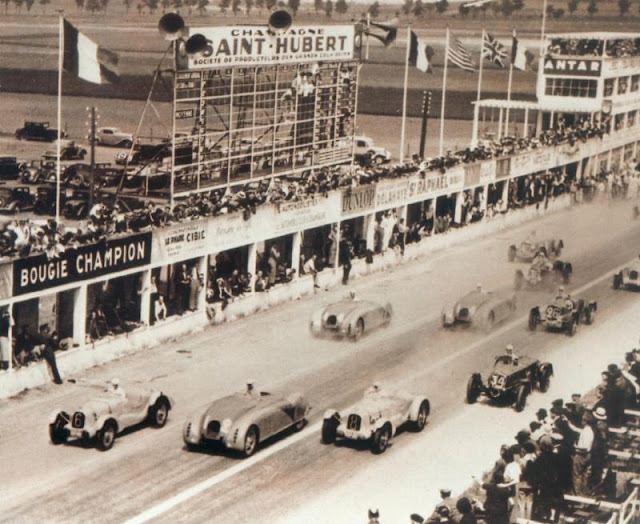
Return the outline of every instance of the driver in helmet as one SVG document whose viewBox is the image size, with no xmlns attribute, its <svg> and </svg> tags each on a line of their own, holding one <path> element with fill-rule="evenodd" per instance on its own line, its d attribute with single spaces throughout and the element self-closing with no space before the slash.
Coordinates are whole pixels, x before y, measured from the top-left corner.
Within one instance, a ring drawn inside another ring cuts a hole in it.
<svg viewBox="0 0 640 524">
<path fill-rule="evenodd" d="M 518 364 L 519 358 L 514 352 L 514 346 L 511 344 L 507 344 L 505 348 L 505 353 L 503 357 L 505 361 L 507 361 L 516 365 Z"/>
<path fill-rule="evenodd" d="M 533 267 L 541 271 L 544 270 L 550 270 L 554 267 L 547 256 L 546 251 L 543 247 L 539 249 L 532 262 L 532 267 Z"/>
</svg>

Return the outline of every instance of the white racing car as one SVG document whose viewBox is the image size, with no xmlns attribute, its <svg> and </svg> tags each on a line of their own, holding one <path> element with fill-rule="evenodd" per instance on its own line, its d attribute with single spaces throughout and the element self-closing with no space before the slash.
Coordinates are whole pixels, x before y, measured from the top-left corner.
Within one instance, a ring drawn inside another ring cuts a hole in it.
<svg viewBox="0 0 640 524">
<path fill-rule="evenodd" d="M 426 424 L 430 411 L 430 403 L 425 396 L 396 391 L 385 391 L 378 385 L 374 385 L 365 392 L 362 400 L 355 405 L 341 413 L 332 409 L 325 411 L 322 429 L 322 443 L 327 444 L 332 444 L 339 438 L 364 441 L 370 441 L 373 453 L 380 454 L 386 450 L 392 438 L 397 432 L 400 427 L 407 425 L 415 431 L 422 431 Z"/>
</svg>

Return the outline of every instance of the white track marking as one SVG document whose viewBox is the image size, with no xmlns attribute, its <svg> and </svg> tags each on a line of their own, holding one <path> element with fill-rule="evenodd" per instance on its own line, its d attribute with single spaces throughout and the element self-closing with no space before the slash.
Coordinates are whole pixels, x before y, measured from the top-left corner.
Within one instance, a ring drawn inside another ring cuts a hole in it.
<svg viewBox="0 0 640 524">
<path fill-rule="evenodd" d="M 234 476 L 251 468 L 275 454 L 318 432 L 322 426 L 322 422 L 318 422 L 298 433 L 259 452 L 259 453 L 197 484 L 188 488 L 126 521 L 125 524 L 142 524 L 160 516 L 182 503 Z M 426 368 L 422 368 L 411 376 L 402 378 L 402 383 L 411 382 L 453 361 L 485 344 L 489 340 L 509 331 L 528 318 L 528 313 L 500 327 L 466 347 L 449 355 Z M 630 264 L 626 263 L 571 291 L 577 295 L 599 284 Z M 421 323 L 428 322 L 422 319 Z"/>
</svg>

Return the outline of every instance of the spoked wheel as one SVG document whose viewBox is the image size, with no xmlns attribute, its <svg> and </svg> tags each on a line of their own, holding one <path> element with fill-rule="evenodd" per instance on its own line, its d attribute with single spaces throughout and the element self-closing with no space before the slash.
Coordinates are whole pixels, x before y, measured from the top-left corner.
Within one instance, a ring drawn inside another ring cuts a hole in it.
<svg viewBox="0 0 640 524">
<path fill-rule="evenodd" d="M 480 382 L 477 376 L 473 375 L 469 380 L 467 386 L 466 399 L 468 404 L 474 404 L 477 400 L 480 394 Z"/>
<path fill-rule="evenodd" d="M 151 424 L 155 427 L 160 428 L 164 426 L 167 421 L 169 409 L 169 403 L 163 398 L 159 398 L 155 403 L 150 410 L 150 418 Z"/>
<path fill-rule="evenodd" d="M 523 384 L 518 390 L 516 399 L 515 408 L 515 412 L 522 412 L 526 406 L 527 390 Z"/>
<path fill-rule="evenodd" d="M 353 333 L 353 341 L 357 341 L 360 339 L 364 332 L 364 320 L 361 318 L 359 318 L 356 323 Z"/>
<path fill-rule="evenodd" d="M 577 330 L 577 322 L 574 318 L 569 325 L 568 328 L 567 332 L 569 336 L 573 337 L 576 334 Z"/>
<path fill-rule="evenodd" d="M 98 448 L 102 451 L 106 451 L 112 448 L 114 444 L 116 436 L 116 428 L 115 424 L 111 421 L 107 421 L 97 435 L 97 442 Z"/>
<path fill-rule="evenodd" d="M 372 451 L 376 454 L 381 454 L 386 450 L 389 445 L 391 438 L 391 429 L 389 425 L 390 424 L 386 424 L 374 432 Z"/>
<path fill-rule="evenodd" d="M 414 431 L 419 432 L 423 430 L 426 425 L 427 420 L 429 413 L 429 403 L 425 400 L 421 403 L 416 420 L 414 424 Z"/>
<path fill-rule="evenodd" d="M 247 432 L 245 437 L 245 441 L 243 451 L 244 457 L 249 457 L 253 455 L 257 449 L 259 442 L 259 437 L 257 428 L 255 426 L 251 426 Z"/>
</svg>

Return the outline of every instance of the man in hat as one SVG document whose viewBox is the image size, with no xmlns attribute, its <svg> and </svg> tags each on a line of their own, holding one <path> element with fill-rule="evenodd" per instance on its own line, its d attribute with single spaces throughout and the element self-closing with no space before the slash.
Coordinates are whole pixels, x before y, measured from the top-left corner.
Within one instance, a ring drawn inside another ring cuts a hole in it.
<svg viewBox="0 0 640 524">
<path fill-rule="evenodd" d="M 532 462 L 529 470 L 528 479 L 533 491 L 533 500 L 532 517 L 536 520 L 554 520 L 556 508 L 559 508 L 562 503 L 563 495 L 560 480 L 560 463 L 558 459 L 558 455 L 554 452 L 554 442 L 551 435 L 545 435 L 539 440 L 540 453 L 536 460 Z"/>
<path fill-rule="evenodd" d="M 527 429 L 523 429 L 519 431 L 518 432 L 515 437 L 516 442 L 521 446 L 526 442 L 530 442 L 531 440 L 531 432 Z"/>
<path fill-rule="evenodd" d="M 424 522 L 424 518 L 420 515 L 416 513 L 410 515 L 410 524 L 423 524 Z"/>
<path fill-rule="evenodd" d="M 547 410 L 541 407 L 536 413 L 536 419 L 541 425 L 542 429 L 544 433 L 548 434 L 552 432 L 552 424 L 549 418 Z"/>
<path fill-rule="evenodd" d="M 253 379 L 249 379 L 246 383 L 246 387 L 245 396 L 250 397 L 255 400 L 260 400 L 261 396 L 260 392 L 256 389 L 255 385 L 255 381 Z"/>
<path fill-rule="evenodd" d="M 45 323 L 40 326 L 39 333 L 35 335 L 33 340 L 34 344 L 34 349 L 38 349 L 40 353 L 47 363 L 52 374 L 55 384 L 59 385 L 63 383 L 58 370 L 54 352 L 57 345 L 57 343 L 51 335 L 49 325 Z"/>
<path fill-rule="evenodd" d="M 537 443 L 541 437 L 545 435 L 546 433 L 541 423 L 537 421 L 532 421 L 529 426 L 531 433 L 530 439 L 533 443 Z"/>
<path fill-rule="evenodd" d="M 443 508 L 446 508 L 447 512 L 447 521 L 457 522 L 459 517 L 455 508 L 455 503 L 451 497 L 451 490 L 447 488 L 442 488 L 440 491 L 441 501 L 436 506 L 432 514 L 426 521 L 427 524 L 434 524 L 442 522 L 442 518 L 444 514 Z"/>
<path fill-rule="evenodd" d="M 568 412 L 567 417 L 571 423 L 575 425 L 579 425 L 585 410 L 584 406 L 581 400 L 581 395 L 578 393 L 573 393 L 571 402 L 566 403 L 565 406 Z"/>
<path fill-rule="evenodd" d="M 591 453 L 594 440 L 594 432 L 589 422 L 586 412 L 581 422 L 581 426 L 575 426 L 564 417 L 571 430 L 578 434 L 578 440 L 574 447 L 574 451 L 572 465 L 572 476 L 573 490 L 576 495 L 585 496 L 590 495 L 589 484 L 591 477 Z"/>
<path fill-rule="evenodd" d="M 600 406 L 593 411 L 592 416 L 595 422 L 594 433 L 594 437 L 591 454 L 591 477 L 590 482 L 592 494 L 596 495 L 600 494 L 602 489 L 604 480 L 603 476 L 605 467 L 608 459 L 608 429 L 606 408 Z"/>
</svg>

